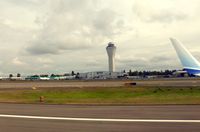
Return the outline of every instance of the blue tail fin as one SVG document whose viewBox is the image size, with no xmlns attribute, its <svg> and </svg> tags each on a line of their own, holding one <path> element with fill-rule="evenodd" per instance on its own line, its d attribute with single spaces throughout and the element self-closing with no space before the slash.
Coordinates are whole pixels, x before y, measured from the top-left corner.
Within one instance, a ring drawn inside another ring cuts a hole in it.
<svg viewBox="0 0 200 132">
<path fill-rule="evenodd" d="M 173 38 L 170 38 L 171 41 L 174 47 L 181 62 L 184 68 L 200 69 L 200 64 L 192 55 L 179 41 Z"/>
</svg>

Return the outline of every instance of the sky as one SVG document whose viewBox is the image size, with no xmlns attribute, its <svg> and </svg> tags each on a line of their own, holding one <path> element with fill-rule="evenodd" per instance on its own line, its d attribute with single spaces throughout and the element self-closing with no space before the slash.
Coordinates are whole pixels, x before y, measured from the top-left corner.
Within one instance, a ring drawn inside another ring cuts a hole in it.
<svg viewBox="0 0 200 132">
<path fill-rule="evenodd" d="M 173 48 L 169 40 L 171 36 L 181 41 L 198 60 L 200 60 L 200 23 L 200 0 L 0 0 L 0 75 L 4 75 L 12 73 L 31 74 L 36 74 L 67 73 L 73 71 L 77 72 L 104 71 L 108 71 L 108 59 L 106 51 L 106 47 L 109 42 L 113 42 L 117 46 L 116 55 L 116 70 L 119 71 L 132 69 L 133 70 L 154 70 L 177 69 L 182 69 L 181 65 Z"/>
</svg>

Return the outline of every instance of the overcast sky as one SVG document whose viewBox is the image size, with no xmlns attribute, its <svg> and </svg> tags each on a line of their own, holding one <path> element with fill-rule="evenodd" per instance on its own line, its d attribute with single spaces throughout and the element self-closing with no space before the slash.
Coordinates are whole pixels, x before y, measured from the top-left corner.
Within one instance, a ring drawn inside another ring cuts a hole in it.
<svg viewBox="0 0 200 132">
<path fill-rule="evenodd" d="M 64 73 L 74 71 L 82 72 L 93 71 L 104 71 L 108 70 L 107 54 L 105 48 L 108 42 L 114 42 L 117 47 L 116 58 L 116 68 L 118 72 L 124 69 L 141 70 L 180 69 L 181 65 L 169 40 L 169 37 L 174 37 L 180 40 L 192 53 L 200 61 L 200 1 L 198 0 L 0 0 L 0 74 L 4 75 L 10 73 L 34 74 L 37 73 Z"/>
</svg>

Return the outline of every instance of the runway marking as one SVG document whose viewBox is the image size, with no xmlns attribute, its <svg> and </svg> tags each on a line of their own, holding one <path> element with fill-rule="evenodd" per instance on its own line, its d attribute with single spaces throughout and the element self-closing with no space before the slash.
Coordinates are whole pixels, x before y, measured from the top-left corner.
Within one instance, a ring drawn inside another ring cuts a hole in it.
<svg viewBox="0 0 200 132">
<path fill-rule="evenodd" d="M 200 123 L 200 120 L 169 120 L 153 119 L 111 119 L 95 118 L 75 118 L 59 117 L 53 117 L 37 116 L 33 116 L 17 115 L 10 115 L 0 114 L 0 117 L 10 118 L 14 118 L 31 119 L 35 119 L 52 120 L 57 120 L 74 121 L 86 121 L 103 122 L 158 122 L 163 123 L 161 122 L 166 123 Z"/>
</svg>

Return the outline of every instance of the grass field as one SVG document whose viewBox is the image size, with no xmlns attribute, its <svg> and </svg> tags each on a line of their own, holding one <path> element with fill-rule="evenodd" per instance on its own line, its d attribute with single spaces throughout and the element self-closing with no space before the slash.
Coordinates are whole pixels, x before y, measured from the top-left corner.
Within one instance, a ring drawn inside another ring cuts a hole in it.
<svg viewBox="0 0 200 132">
<path fill-rule="evenodd" d="M 154 104 L 200 104 L 200 87 L 113 87 L 109 88 L 64 88 L 38 89 L 16 90 L 0 90 L 0 102 L 23 103 L 40 103 L 40 96 L 44 96 L 44 103 L 51 104 L 126 104 Z"/>
</svg>

